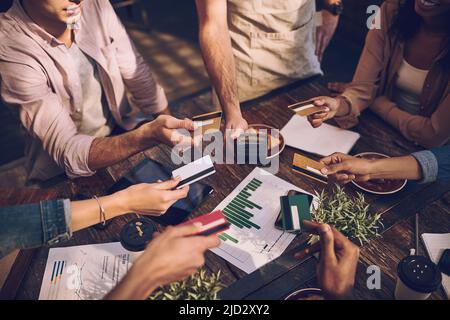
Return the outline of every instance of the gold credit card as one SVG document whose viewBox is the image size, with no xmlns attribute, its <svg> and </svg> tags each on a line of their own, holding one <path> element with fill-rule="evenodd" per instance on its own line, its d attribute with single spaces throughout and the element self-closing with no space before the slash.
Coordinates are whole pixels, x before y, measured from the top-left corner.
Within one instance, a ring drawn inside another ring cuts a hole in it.
<svg viewBox="0 0 450 320">
<path fill-rule="evenodd" d="M 220 130 L 222 116 L 222 112 L 220 111 L 215 111 L 217 112 L 213 112 L 193 117 L 192 119 L 196 128 L 201 128 L 203 134 L 207 133 L 208 132 L 215 132 Z"/>
<path fill-rule="evenodd" d="M 307 101 L 301 102 L 288 106 L 288 108 L 297 114 L 305 117 L 313 114 L 316 113 L 324 111 L 325 107 L 323 107 L 315 106 L 313 100 L 309 100 Z"/>
<path fill-rule="evenodd" d="M 292 169 L 297 172 L 304 175 L 321 182 L 325 183 L 329 182 L 327 176 L 322 174 L 321 171 L 325 166 L 325 165 L 317 161 L 311 159 L 299 154 L 294 154 Z"/>
</svg>

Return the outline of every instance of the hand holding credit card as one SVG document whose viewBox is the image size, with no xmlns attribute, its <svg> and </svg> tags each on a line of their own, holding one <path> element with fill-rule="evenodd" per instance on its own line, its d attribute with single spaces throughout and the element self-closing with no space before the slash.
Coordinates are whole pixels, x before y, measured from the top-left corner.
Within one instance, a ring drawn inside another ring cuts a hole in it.
<svg viewBox="0 0 450 320">
<path fill-rule="evenodd" d="M 308 177 L 316 180 L 323 183 L 328 183 L 328 177 L 320 172 L 325 166 L 325 165 L 317 161 L 311 159 L 299 154 L 294 154 L 294 157 L 292 167 L 293 170 Z"/>
<path fill-rule="evenodd" d="M 221 121 L 222 117 L 222 112 L 220 111 L 215 111 L 217 112 L 213 112 L 201 115 L 196 116 L 192 118 L 193 119 L 195 128 L 201 128 L 203 134 L 211 132 L 216 132 L 220 130 Z"/>
<path fill-rule="evenodd" d="M 180 177 L 181 179 L 180 183 L 178 184 L 176 188 L 179 189 L 191 184 L 204 178 L 215 173 L 216 172 L 211 157 L 208 155 L 173 171 L 172 173 L 172 177 Z"/>
<path fill-rule="evenodd" d="M 306 117 L 316 113 L 322 112 L 327 110 L 327 108 L 322 106 L 317 106 L 315 105 L 313 100 L 309 100 L 307 101 L 299 102 L 292 105 L 288 106 L 288 108 L 300 116 Z"/>
<path fill-rule="evenodd" d="M 228 229 L 230 225 L 223 214 L 222 211 L 218 210 L 209 214 L 204 215 L 185 222 L 179 225 L 191 225 L 195 224 L 199 226 L 198 228 L 199 230 L 195 235 L 207 236 L 224 232 Z"/>
</svg>

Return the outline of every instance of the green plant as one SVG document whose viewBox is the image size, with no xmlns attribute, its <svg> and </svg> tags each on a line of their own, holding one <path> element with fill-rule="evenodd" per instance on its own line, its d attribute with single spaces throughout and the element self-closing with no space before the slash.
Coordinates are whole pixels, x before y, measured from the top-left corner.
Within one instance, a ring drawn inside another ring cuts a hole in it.
<svg viewBox="0 0 450 320">
<path fill-rule="evenodd" d="M 183 280 L 162 287 L 149 297 L 150 300 L 218 300 L 218 293 L 224 286 L 220 281 L 220 271 L 219 271 L 210 275 L 203 269 Z"/>
<path fill-rule="evenodd" d="M 368 205 L 362 193 L 357 193 L 356 197 L 352 198 L 345 192 L 343 187 L 336 185 L 334 192 L 330 195 L 323 191 L 320 194 L 316 192 L 318 199 L 318 205 L 313 211 L 313 220 L 320 223 L 326 223 L 332 225 L 338 230 L 348 237 L 354 240 L 358 240 L 361 245 L 367 243 L 371 238 L 379 236 L 379 230 L 382 225 L 380 218 L 382 214 L 370 214 Z"/>
</svg>

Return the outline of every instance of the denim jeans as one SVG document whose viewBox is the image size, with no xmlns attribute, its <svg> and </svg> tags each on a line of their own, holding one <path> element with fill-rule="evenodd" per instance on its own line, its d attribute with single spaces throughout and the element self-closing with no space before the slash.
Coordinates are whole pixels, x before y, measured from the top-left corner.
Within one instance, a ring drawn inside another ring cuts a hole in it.
<svg viewBox="0 0 450 320">
<path fill-rule="evenodd" d="M 6 255 L 16 249 L 24 249 L 38 247 L 45 245 L 53 245 L 66 240 L 70 239 L 72 234 L 70 228 L 71 219 L 70 204 L 70 200 L 52 200 L 50 201 L 43 201 L 37 204 L 31 204 L 0 208 L 0 258 Z"/>
</svg>

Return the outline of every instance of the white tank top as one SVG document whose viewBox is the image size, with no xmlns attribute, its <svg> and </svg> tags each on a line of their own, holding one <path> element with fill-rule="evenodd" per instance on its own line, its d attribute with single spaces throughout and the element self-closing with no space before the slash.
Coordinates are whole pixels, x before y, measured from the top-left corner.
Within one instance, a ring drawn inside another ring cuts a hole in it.
<svg viewBox="0 0 450 320">
<path fill-rule="evenodd" d="M 419 69 L 411 65 L 404 59 L 399 69 L 397 76 L 396 89 L 394 93 L 394 101 L 398 106 L 401 109 L 411 114 L 416 115 L 420 114 L 420 106 L 421 108 L 420 100 L 424 83 L 428 74 L 429 70 L 425 70 Z"/>
</svg>

